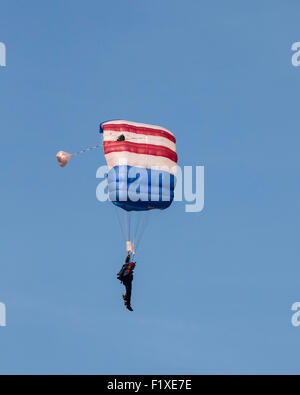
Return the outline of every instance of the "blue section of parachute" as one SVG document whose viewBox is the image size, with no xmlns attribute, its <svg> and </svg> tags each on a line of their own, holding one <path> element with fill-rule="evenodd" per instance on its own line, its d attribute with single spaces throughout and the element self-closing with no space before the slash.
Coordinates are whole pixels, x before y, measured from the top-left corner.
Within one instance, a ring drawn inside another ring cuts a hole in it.
<svg viewBox="0 0 300 395">
<path fill-rule="evenodd" d="M 103 132 L 103 124 L 108 123 L 106 122 L 118 121 L 121 119 L 111 119 L 109 120 L 108 120 L 101 122 L 99 126 L 99 130 L 100 134 L 103 134 L 104 130 Z"/>
<path fill-rule="evenodd" d="M 171 205 L 174 198 L 174 192 L 176 181 L 175 176 L 165 171 L 154 170 L 129 166 L 123 165 L 125 166 L 117 166 L 111 169 L 108 174 L 108 188 L 110 200 L 117 206 L 127 211 L 143 211 L 155 209 L 166 209 Z"/>
</svg>

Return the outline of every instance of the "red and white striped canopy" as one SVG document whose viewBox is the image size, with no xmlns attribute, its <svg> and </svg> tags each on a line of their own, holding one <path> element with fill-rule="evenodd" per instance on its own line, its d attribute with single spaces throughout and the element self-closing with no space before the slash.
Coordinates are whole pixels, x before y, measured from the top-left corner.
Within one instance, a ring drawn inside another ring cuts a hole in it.
<svg viewBox="0 0 300 395">
<path fill-rule="evenodd" d="M 103 133 L 104 151 L 109 169 L 117 166 L 124 165 L 166 171 L 176 176 L 178 158 L 176 152 L 176 140 L 173 134 L 168 130 L 162 127 L 158 126 L 121 120 L 104 122 L 101 126 Z"/>
</svg>

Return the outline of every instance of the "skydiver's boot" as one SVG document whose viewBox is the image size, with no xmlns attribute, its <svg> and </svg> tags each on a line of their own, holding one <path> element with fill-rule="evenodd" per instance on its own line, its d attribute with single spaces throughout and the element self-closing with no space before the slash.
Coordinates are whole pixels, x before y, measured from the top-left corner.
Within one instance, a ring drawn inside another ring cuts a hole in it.
<svg viewBox="0 0 300 395">
<path fill-rule="evenodd" d="M 129 305 L 126 297 L 126 294 L 123 294 L 123 297 L 124 303 L 126 307 L 129 311 L 133 311 L 133 310 L 130 304 Z"/>
</svg>

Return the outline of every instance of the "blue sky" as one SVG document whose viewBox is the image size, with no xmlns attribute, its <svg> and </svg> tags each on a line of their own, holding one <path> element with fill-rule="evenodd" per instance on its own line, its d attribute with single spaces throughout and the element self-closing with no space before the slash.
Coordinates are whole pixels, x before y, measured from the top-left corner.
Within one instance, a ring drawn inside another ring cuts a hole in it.
<svg viewBox="0 0 300 395">
<path fill-rule="evenodd" d="M 16 0 L 2 0 L 0 7 L 0 40 L 7 46 L 7 68 L 0 68 L 1 198 L 0 301 L 7 305 L 7 328 L 0 328 L 0 373 L 190 374 L 207 373 L 299 373 L 300 329 L 291 325 L 291 305 L 300 299 L 299 276 L 299 122 L 299 95 L 300 69 L 291 65 L 291 44 L 300 40 L 299 2 L 272 0 L 259 1 L 139 0 L 83 1 L 71 0 L 44 2 L 29 0 L 23 6 Z M 60 148 L 70 152 L 98 142 L 98 122 L 118 118 L 162 125 L 173 131 L 176 137 L 180 165 L 205 165 L 205 209 L 200 213 L 185 213 L 184 203 L 176 203 L 165 213 L 153 213 L 139 252 L 133 295 L 134 314 L 124 310 L 121 299 L 121 288 L 115 277 L 124 257 L 123 240 L 112 205 L 96 201 L 96 169 L 105 162 L 100 150 L 72 161 L 65 170 L 57 167 L 55 155 Z"/>
</svg>

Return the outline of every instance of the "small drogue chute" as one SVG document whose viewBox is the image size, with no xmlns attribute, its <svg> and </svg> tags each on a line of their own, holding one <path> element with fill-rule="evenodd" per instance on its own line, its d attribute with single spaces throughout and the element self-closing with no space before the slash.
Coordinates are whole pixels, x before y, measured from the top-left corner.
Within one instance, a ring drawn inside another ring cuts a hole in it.
<svg viewBox="0 0 300 395">
<path fill-rule="evenodd" d="M 56 156 L 57 159 L 59 164 L 61 167 L 65 167 L 68 163 L 71 158 L 72 158 L 72 154 L 63 151 L 59 151 Z"/>
</svg>

